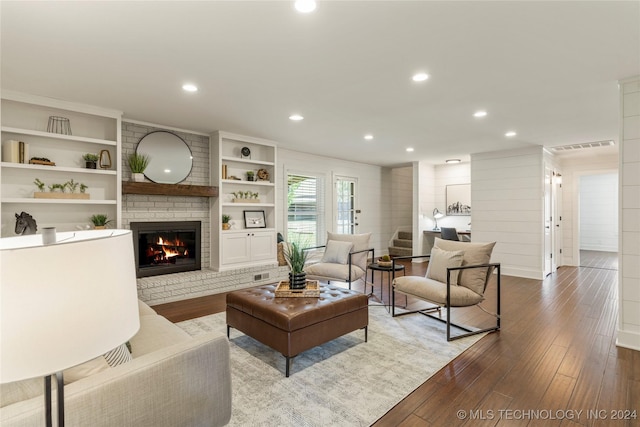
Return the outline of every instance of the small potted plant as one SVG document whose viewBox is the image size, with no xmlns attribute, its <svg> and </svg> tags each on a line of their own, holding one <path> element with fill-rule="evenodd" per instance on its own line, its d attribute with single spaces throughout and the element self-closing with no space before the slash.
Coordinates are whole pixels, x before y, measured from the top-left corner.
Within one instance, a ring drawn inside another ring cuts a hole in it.
<svg viewBox="0 0 640 427">
<path fill-rule="evenodd" d="M 149 156 L 143 154 L 133 153 L 128 158 L 128 163 L 132 173 L 132 180 L 135 182 L 144 182 L 144 172 L 148 165 L 150 160 Z"/>
<path fill-rule="evenodd" d="M 254 175 L 255 175 L 253 171 L 248 171 L 246 172 L 247 178 L 247 180 L 250 181 L 254 181 Z"/>
<path fill-rule="evenodd" d="M 300 244 L 296 242 L 292 242 L 284 247 L 284 255 L 291 269 L 289 273 L 289 289 L 304 289 L 306 286 L 306 272 L 304 272 L 304 268 L 307 258 L 308 252 L 303 250 Z"/>
<path fill-rule="evenodd" d="M 83 155 L 83 158 L 85 162 L 85 168 L 90 169 L 96 169 L 98 160 L 99 160 L 99 156 L 96 154 L 92 153 L 88 153 Z"/>
<path fill-rule="evenodd" d="M 230 228 L 230 224 L 229 222 L 231 218 L 231 216 L 226 214 L 223 214 L 222 217 L 222 229 L 225 230 L 229 230 Z"/>
<path fill-rule="evenodd" d="M 112 221 L 107 218 L 109 217 L 105 214 L 95 214 L 90 217 L 90 220 L 93 224 L 95 229 L 105 229 L 107 224 L 111 223 Z"/>
</svg>

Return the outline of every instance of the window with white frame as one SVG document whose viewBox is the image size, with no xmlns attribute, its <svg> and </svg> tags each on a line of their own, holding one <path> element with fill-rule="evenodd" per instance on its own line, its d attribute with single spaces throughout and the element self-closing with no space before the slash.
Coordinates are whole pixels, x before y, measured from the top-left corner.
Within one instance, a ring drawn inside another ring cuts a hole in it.
<svg viewBox="0 0 640 427">
<path fill-rule="evenodd" d="M 317 174 L 295 173 L 288 170 L 287 175 L 287 217 L 286 221 L 287 241 L 300 243 L 304 246 L 314 246 L 324 244 L 325 236 L 325 208 L 324 197 L 325 191 L 324 176 Z"/>
</svg>

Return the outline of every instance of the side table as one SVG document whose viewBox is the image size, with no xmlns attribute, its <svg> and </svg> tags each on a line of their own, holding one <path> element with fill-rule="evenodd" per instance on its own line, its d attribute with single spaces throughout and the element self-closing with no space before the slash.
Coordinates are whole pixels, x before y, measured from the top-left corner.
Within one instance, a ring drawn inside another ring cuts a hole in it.
<svg viewBox="0 0 640 427">
<path fill-rule="evenodd" d="M 382 306 L 386 307 L 387 311 L 390 311 L 391 291 L 391 285 L 397 271 L 403 271 L 404 275 L 405 266 L 402 264 L 395 264 L 395 269 L 393 265 L 388 267 L 379 265 L 377 262 L 368 264 L 367 269 L 371 271 L 371 277 L 372 291 L 371 295 L 375 296 L 374 291 L 374 275 L 375 271 L 381 271 L 381 295 L 380 300 Z M 387 284 L 389 300 L 389 304 L 384 304 L 383 294 L 384 284 L 384 275 L 385 271 L 387 274 Z"/>
</svg>

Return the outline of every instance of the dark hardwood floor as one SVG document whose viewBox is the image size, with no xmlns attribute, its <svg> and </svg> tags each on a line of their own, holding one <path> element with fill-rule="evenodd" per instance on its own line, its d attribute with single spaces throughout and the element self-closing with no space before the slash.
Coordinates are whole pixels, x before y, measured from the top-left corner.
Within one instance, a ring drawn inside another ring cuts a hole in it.
<svg viewBox="0 0 640 427">
<path fill-rule="evenodd" d="M 404 399 L 373 425 L 377 427 L 394 426 L 604 426 L 640 426 L 640 352 L 617 347 L 615 343 L 618 297 L 617 270 L 603 267 L 563 267 L 543 281 L 502 276 L 502 328 L 500 332 L 489 334 L 451 362 Z M 223 311 L 225 307 L 225 293 L 192 300 L 154 306 L 156 311 L 174 322 Z M 471 323 L 483 320 L 476 308 L 454 312 L 455 319 Z M 424 274 L 425 264 L 407 265 L 407 274 Z M 495 282 L 488 291 L 487 299 L 492 303 L 495 296 Z M 376 293 L 380 297 L 380 276 L 375 273 Z M 409 300 L 410 308 L 421 303 Z M 388 300 L 386 285 L 384 299 Z"/>
</svg>

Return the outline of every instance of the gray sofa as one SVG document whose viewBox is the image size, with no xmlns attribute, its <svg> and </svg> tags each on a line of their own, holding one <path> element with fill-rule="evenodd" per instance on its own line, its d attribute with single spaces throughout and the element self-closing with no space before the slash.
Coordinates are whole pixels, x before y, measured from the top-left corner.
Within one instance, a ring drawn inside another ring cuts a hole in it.
<svg viewBox="0 0 640 427">
<path fill-rule="evenodd" d="M 228 423 L 231 416 L 231 384 L 228 341 L 223 331 L 192 337 L 140 301 L 140 330 L 130 341 L 133 360 L 77 380 L 65 386 L 65 420 L 68 427 L 157 426 L 220 426 Z M 0 391 L 0 424 L 4 427 L 44 425 L 43 378 L 36 378 L 24 381 L 2 385 Z"/>
</svg>

